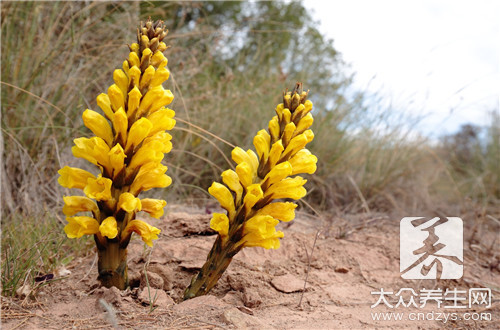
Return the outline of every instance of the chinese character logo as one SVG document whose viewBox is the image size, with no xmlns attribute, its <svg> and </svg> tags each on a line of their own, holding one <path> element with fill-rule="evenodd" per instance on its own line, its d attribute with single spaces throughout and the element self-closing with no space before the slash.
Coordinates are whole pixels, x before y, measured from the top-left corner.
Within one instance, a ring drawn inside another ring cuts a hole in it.
<svg viewBox="0 0 500 330">
<path fill-rule="evenodd" d="M 401 277 L 405 279 L 460 279 L 463 275 L 463 220 L 457 217 L 440 218 L 436 217 L 431 219 L 420 217 L 404 217 L 400 223 L 400 267 Z"/>
</svg>

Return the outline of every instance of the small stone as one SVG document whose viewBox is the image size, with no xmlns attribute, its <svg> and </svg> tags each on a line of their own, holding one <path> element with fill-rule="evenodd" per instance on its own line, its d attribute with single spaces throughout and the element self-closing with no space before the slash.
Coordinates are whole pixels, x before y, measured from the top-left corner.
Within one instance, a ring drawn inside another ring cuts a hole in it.
<svg viewBox="0 0 500 330">
<path fill-rule="evenodd" d="M 141 273 L 141 282 L 140 287 L 143 288 L 147 288 L 148 286 L 151 288 L 163 289 L 164 285 L 164 280 L 159 274 L 149 271 L 148 270 L 145 275 L 144 271 L 142 272 Z M 147 280 L 146 278 L 146 274 L 147 274 Z"/>
<path fill-rule="evenodd" d="M 147 305 L 151 304 L 156 307 L 165 308 L 169 306 L 174 305 L 174 300 L 169 296 L 162 289 L 158 289 L 150 288 L 148 291 L 148 288 L 143 288 L 139 294 L 138 299 L 142 304 Z"/>
<path fill-rule="evenodd" d="M 115 287 L 108 288 L 102 287 L 98 289 L 94 293 L 97 298 L 96 301 L 96 305 L 99 305 L 99 300 L 102 299 L 109 304 L 110 304 L 116 307 L 120 307 L 122 302 L 121 293 L 119 289 Z"/>
<path fill-rule="evenodd" d="M 168 266 L 159 264 L 150 264 L 148 271 L 150 271 L 157 274 L 162 278 L 164 283 L 162 288 L 166 291 L 170 291 L 173 287 L 173 283 L 174 275 Z"/>
<path fill-rule="evenodd" d="M 245 290 L 243 294 L 243 302 L 246 307 L 253 308 L 258 307 L 262 302 L 261 298 L 255 291 Z"/>
<path fill-rule="evenodd" d="M 286 275 L 279 276 L 274 278 L 271 282 L 272 286 L 276 288 L 279 291 L 286 293 L 290 293 L 300 291 L 302 291 L 304 286 L 304 281 L 299 279 L 294 276 L 290 274 L 286 274 Z"/>
<path fill-rule="evenodd" d="M 336 267 L 335 270 L 335 272 L 340 273 L 347 273 L 350 271 L 347 268 L 343 267 Z"/>
<path fill-rule="evenodd" d="M 240 311 L 236 308 L 233 307 L 224 311 L 223 318 L 226 323 L 232 324 L 238 329 L 274 329 L 270 325 L 265 323 L 256 317 L 244 313 Z"/>
<path fill-rule="evenodd" d="M 195 297 L 181 302 L 173 307 L 173 310 L 178 313 L 184 313 L 188 312 L 194 314 L 200 314 L 208 310 L 223 310 L 229 306 L 227 303 L 216 297 L 211 295 L 202 295 L 204 296 Z"/>
<path fill-rule="evenodd" d="M 21 298 L 23 298 L 27 296 L 31 293 L 32 290 L 30 285 L 27 283 L 24 284 L 24 285 L 20 287 L 16 290 L 16 294 Z"/>
</svg>

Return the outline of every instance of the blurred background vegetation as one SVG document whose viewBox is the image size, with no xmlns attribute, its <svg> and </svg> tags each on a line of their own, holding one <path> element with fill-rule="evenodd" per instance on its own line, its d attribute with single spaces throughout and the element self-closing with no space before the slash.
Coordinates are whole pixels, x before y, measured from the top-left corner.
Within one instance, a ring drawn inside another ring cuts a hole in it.
<svg viewBox="0 0 500 330">
<path fill-rule="evenodd" d="M 57 170 L 65 165 L 85 166 L 71 156 L 72 139 L 91 134 L 83 125 L 81 114 L 87 108 L 97 110 L 95 98 L 112 84 L 112 71 L 120 67 L 129 52 L 125 44 L 134 42 L 137 23 L 149 17 L 163 20 L 170 31 L 165 41 L 171 46 L 167 51 L 171 76 L 166 85 L 176 96 L 171 108 L 175 110 L 178 123 L 173 132 L 174 149 L 164 160 L 174 184 L 163 191 L 153 191 L 152 195 L 166 199 L 170 203 L 205 206 L 211 200 L 205 190 L 229 165 L 231 144 L 251 149 L 254 134 L 266 126 L 281 98 L 282 91 L 300 80 L 314 102 L 315 138 L 310 148 L 319 158 L 317 174 L 308 177 L 308 195 L 300 206 L 303 211 L 333 219 L 345 214 L 383 212 L 397 220 L 407 215 L 458 215 L 481 223 L 500 218 L 500 120 L 498 112 L 492 109 L 490 127 L 463 126 L 460 131 L 439 141 L 430 141 L 408 130 L 419 118 L 402 115 L 403 111 L 384 108 L 377 101 L 352 87 L 352 71 L 335 48 L 318 30 L 318 25 L 300 2 L 145 2 L 3 2 L 1 6 L 1 128 L 2 162 L 1 166 L 2 234 L 2 268 L 31 254 L 37 242 L 47 239 L 47 232 L 32 228 L 54 226 L 62 228 L 54 239 L 58 248 L 47 251 L 41 263 L 64 259 L 57 254 L 81 250 L 81 245 L 65 239 L 63 232 L 62 196 L 69 193 L 57 184 Z M 12 251 L 12 237 L 31 236 L 24 248 Z M 2 287 L 16 287 L 9 281 L 16 277 L 2 272 Z"/>
</svg>

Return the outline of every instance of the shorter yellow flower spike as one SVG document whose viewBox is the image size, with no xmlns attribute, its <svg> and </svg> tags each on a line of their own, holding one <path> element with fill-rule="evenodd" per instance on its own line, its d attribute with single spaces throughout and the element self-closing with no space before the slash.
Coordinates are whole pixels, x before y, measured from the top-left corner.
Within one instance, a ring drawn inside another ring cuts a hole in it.
<svg viewBox="0 0 500 330">
<path fill-rule="evenodd" d="M 113 111 L 111 108 L 111 103 L 109 98 L 107 94 L 103 93 L 101 93 L 97 98 L 97 105 L 101 108 L 108 119 L 112 120 L 113 116 Z"/>
<path fill-rule="evenodd" d="M 84 188 L 84 192 L 87 197 L 92 198 L 98 201 L 104 200 L 104 201 L 112 199 L 111 192 L 111 188 L 113 181 L 108 178 L 104 178 L 99 175 L 96 179 L 90 178 L 88 180 L 86 187 Z"/>
<path fill-rule="evenodd" d="M 287 178 L 281 181 L 274 184 L 267 189 L 264 196 L 266 198 L 268 197 L 272 199 L 290 198 L 296 200 L 297 200 L 305 196 L 307 192 L 303 185 L 308 181 L 300 177 L 295 177 L 293 178 Z"/>
<path fill-rule="evenodd" d="M 112 169 L 112 175 L 114 179 L 120 172 L 121 172 L 124 167 L 124 161 L 126 157 L 126 156 L 122 147 L 120 144 L 116 144 L 108 153 L 109 157 L 109 163 Z"/>
<path fill-rule="evenodd" d="M 132 194 L 128 192 L 125 192 L 120 195 L 117 207 L 118 209 L 122 209 L 128 213 L 131 213 L 137 211 L 141 211 L 142 207 L 142 204 L 140 199 L 136 197 Z"/>
<path fill-rule="evenodd" d="M 150 214 L 151 217 L 159 219 L 164 213 L 164 207 L 165 207 L 167 203 L 163 200 L 146 198 L 141 200 L 142 206 L 142 210 Z"/>
<path fill-rule="evenodd" d="M 177 120 L 173 119 L 175 112 L 172 110 L 167 108 L 163 108 L 151 114 L 147 117 L 153 125 L 151 130 L 150 135 L 152 135 L 160 131 L 171 130 L 175 125 Z"/>
<path fill-rule="evenodd" d="M 252 208 L 257 202 L 263 198 L 263 192 L 261 187 L 260 184 L 253 184 L 249 186 L 248 185 L 246 194 L 244 198 L 244 204 L 246 209 L 246 213 L 249 213 Z"/>
<path fill-rule="evenodd" d="M 146 118 L 141 118 L 135 122 L 130 129 L 128 136 L 125 152 L 127 153 L 131 150 L 137 146 L 147 137 L 151 130 L 153 126 L 152 122 Z"/>
<path fill-rule="evenodd" d="M 293 170 L 291 175 L 301 174 L 304 173 L 311 174 L 315 172 L 316 170 L 317 157 L 311 154 L 311 152 L 307 149 L 302 149 L 289 160 Z"/>
<path fill-rule="evenodd" d="M 113 140 L 113 135 L 112 130 L 107 120 L 101 115 L 93 110 L 88 109 L 83 112 L 82 118 L 85 126 L 91 130 L 95 135 L 101 138 L 111 147 Z"/>
<path fill-rule="evenodd" d="M 246 247 L 262 247 L 268 249 L 275 249 L 279 248 L 280 244 L 279 238 L 285 237 L 282 231 L 276 231 L 275 226 L 280 222 L 269 215 L 256 215 L 244 223 L 242 244 Z"/>
<path fill-rule="evenodd" d="M 125 108 L 125 103 L 124 96 L 120 88 L 115 84 L 112 84 L 108 89 L 108 96 L 110 100 L 111 104 L 113 110 L 116 111 L 120 108 Z"/>
<path fill-rule="evenodd" d="M 213 213 L 210 223 L 210 228 L 216 231 L 223 237 L 227 237 L 228 233 L 229 225 L 229 220 L 226 214 L 218 213 Z"/>
<path fill-rule="evenodd" d="M 66 166 L 61 169 L 57 172 L 60 176 L 58 179 L 58 183 L 62 186 L 66 188 L 73 188 L 84 189 L 87 184 L 88 179 L 95 179 L 96 177 L 92 174 L 84 170 L 77 168 Z"/>
<path fill-rule="evenodd" d="M 85 216 L 79 216 L 77 217 L 71 217 L 67 218 L 68 224 L 64 228 L 65 233 L 66 233 L 68 238 L 79 238 L 85 235 L 97 234 L 99 231 L 99 223 L 93 218 Z"/>
<path fill-rule="evenodd" d="M 137 196 L 141 191 L 146 191 L 153 188 L 162 188 L 166 187 L 170 185 L 172 181 L 168 175 L 164 174 L 167 170 L 167 167 L 157 163 L 149 163 L 142 166 L 134 180 L 131 186 L 129 191 L 133 194 Z"/>
<path fill-rule="evenodd" d="M 243 193 L 243 188 L 239 180 L 238 174 L 232 170 L 225 170 L 221 175 L 224 184 L 228 186 L 236 195 L 235 201 L 238 202 L 240 201 Z"/>
<path fill-rule="evenodd" d="M 153 246 L 152 241 L 158 239 L 158 234 L 160 234 L 160 229 L 154 227 L 140 220 L 131 220 L 123 231 L 122 240 L 126 238 L 133 232 L 137 233 L 147 245 L 151 247 Z"/>
<path fill-rule="evenodd" d="M 275 202 L 267 205 L 261 209 L 256 212 L 256 215 L 268 215 L 272 217 L 281 221 L 287 222 L 293 220 L 295 217 L 295 208 L 298 206 L 294 203 L 288 202 Z"/>
<path fill-rule="evenodd" d="M 115 218 L 113 217 L 109 217 L 105 219 L 104 219 L 100 226 L 99 227 L 99 231 L 103 237 L 104 236 L 105 236 L 111 239 L 115 238 L 118 234 L 117 222 Z"/>
<path fill-rule="evenodd" d="M 218 200 L 222 208 L 229 212 L 228 213 L 230 218 L 233 218 L 235 211 L 235 207 L 232 194 L 227 187 L 217 182 L 214 182 L 208 190 L 210 194 Z"/>
<path fill-rule="evenodd" d="M 63 199 L 65 204 L 63 208 L 63 213 L 67 216 L 71 216 L 79 212 L 85 212 L 90 211 L 97 215 L 99 214 L 99 210 L 97 204 L 92 200 L 86 197 L 82 196 L 64 196 Z"/>
</svg>

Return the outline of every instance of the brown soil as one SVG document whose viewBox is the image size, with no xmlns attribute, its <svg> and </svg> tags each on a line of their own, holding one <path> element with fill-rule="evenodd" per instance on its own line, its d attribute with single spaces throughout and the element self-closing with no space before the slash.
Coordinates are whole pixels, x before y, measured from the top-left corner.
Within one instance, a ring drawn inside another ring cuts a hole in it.
<svg viewBox="0 0 500 330">
<path fill-rule="evenodd" d="M 151 251 L 138 239 L 133 240 L 129 248 L 129 274 L 133 288 L 122 292 L 116 289 L 99 288 L 96 279 L 96 261 L 94 255 L 76 260 L 68 267 L 70 274 L 33 291 L 25 297 L 8 298 L 2 297 L 2 329 L 121 328 L 208 328 L 299 329 L 366 328 L 384 327 L 398 328 L 496 328 L 500 319 L 500 303 L 498 299 L 500 283 L 498 241 L 492 245 L 497 251 L 488 250 L 498 230 L 483 235 L 481 244 L 471 245 L 465 242 L 465 274 L 461 280 L 442 280 L 404 281 L 399 274 L 399 238 L 398 219 L 377 215 L 359 215 L 337 219 L 326 225 L 309 216 L 301 215 L 291 223 L 282 225 L 285 237 L 279 250 L 266 250 L 259 248 L 248 248 L 239 253 L 210 295 L 182 302 L 182 293 L 192 277 L 202 265 L 215 238 L 214 233 L 207 229 L 210 217 L 204 212 L 176 206 L 162 221 L 150 221 L 162 229 L 162 235 Z M 371 308 L 378 298 L 371 291 L 397 291 L 402 288 L 426 289 L 454 289 L 464 290 L 488 286 L 493 292 L 492 306 L 467 309 L 458 312 L 476 312 L 491 315 L 492 321 L 452 320 L 446 321 L 373 321 L 372 312 L 457 312 L 437 307 L 434 303 L 420 309 L 400 307 L 392 310 L 381 306 Z M 311 250 L 319 229 L 315 248 L 311 257 Z M 305 293 L 302 291 L 307 273 L 308 277 Z M 148 282 L 143 272 L 146 267 Z"/>
</svg>

